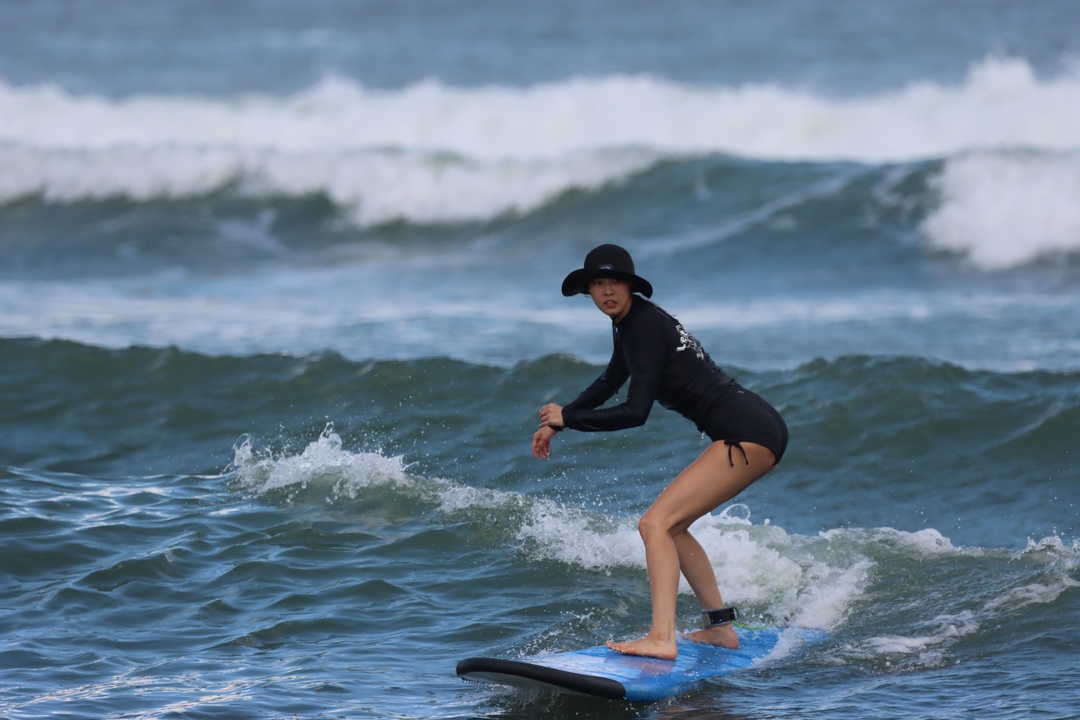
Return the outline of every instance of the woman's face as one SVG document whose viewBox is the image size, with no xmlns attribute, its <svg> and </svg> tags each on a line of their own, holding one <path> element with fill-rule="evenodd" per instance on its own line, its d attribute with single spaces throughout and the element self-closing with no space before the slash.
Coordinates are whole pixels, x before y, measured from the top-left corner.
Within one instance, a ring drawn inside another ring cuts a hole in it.
<svg viewBox="0 0 1080 720">
<path fill-rule="evenodd" d="M 591 280 L 588 287 L 589 293 L 597 307 L 606 315 L 618 322 L 626 315 L 630 308 L 632 296 L 630 283 L 628 281 L 602 277 Z"/>
</svg>

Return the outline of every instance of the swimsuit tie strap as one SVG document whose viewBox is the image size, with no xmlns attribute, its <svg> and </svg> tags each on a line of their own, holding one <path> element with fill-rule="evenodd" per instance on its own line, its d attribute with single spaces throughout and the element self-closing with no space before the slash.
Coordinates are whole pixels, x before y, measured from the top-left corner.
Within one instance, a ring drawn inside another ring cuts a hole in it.
<svg viewBox="0 0 1080 720">
<path fill-rule="evenodd" d="M 742 454 L 746 465 L 750 465 L 747 455 L 740 442 L 736 441 L 735 442 L 724 440 L 725 444 L 728 448 L 729 463 L 734 468 L 734 464 L 732 454 L 732 449 L 737 448 Z"/>
</svg>

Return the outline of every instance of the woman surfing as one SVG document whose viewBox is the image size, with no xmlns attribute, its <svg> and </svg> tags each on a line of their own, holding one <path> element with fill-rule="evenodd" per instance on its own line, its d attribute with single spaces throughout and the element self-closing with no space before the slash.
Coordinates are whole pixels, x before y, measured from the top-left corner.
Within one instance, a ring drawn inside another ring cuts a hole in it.
<svg viewBox="0 0 1080 720">
<path fill-rule="evenodd" d="M 554 435 L 565 428 L 583 431 L 611 431 L 644 425 L 655 401 L 689 419 L 713 442 L 667 486 L 640 519 L 637 527 L 644 542 L 652 603 L 651 628 L 644 638 L 627 642 L 607 642 L 608 647 L 621 653 L 669 659 L 677 658 L 675 622 L 679 575 L 684 575 L 702 607 L 704 628 L 687 636 L 692 640 L 732 648 L 738 647 L 738 639 L 730 623 L 738 616 L 735 608 L 725 607 L 711 563 L 702 547 L 688 531 L 693 522 L 734 497 L 773 468 L 783 456 L 789 435 L 781 415 L 763 399 L 738 384 L 715 364 L 696 339 L 678 321 L 652 302 L 652 284 L 636 274 L 630 253 L 617 245 L 605 244 L 587 253 L 583 267 L 571 272 L 562 283 L 562 295 L 588 294 L 598 309 L 612 320 L 614 350 L 605 371 L 573 401 L 563 407 L 553 403 L 540 408 L 540 425 L 531 442 L 534 456 L 547 460 Z M 625 402 L 601 408 L 629 379 Z"/>
</svg>

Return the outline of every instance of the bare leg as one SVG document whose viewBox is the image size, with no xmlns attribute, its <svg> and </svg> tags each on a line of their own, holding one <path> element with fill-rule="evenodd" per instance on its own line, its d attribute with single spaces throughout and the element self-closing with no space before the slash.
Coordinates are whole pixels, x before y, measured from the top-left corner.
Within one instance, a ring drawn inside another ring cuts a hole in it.
<svg viewBox="0 0 1080 720">
<path fill-rule="evenodd" d="M 677 656 L 675 625 L 676 606 L 680 569 L 684 574 L 703 607 L 720 607 L 722 601 L 711 564 L 702 547 L 687 531 L 693 522 L 735 496 L 773 468 L 774 454 L 765 447 L 749 442 L 742 443 L 749 465 L 743 462 L 742 453 L 736 452 L 734 466 L 729 460 L 728 447 L 722 442 L 714 442 L 666 488 L 639 521 L 639 531 L 644 541 L 652 602 L 652 624 L 648 635 L 640 640 L 619 643 L 607 642 L 608 647 L 622 653 L 672 659 Z M 705 635 L 694 633 L 691 638 L 737 648 L 738 642 L 732 627 L 714 628 Z"/>
<path fill-rule="evenodd" d="M 680 567 L 695 594 L 702 609 L 714 609 L 722 607 L 724 603 L 710 562 L 704 550 L 687 530 L 674 537 L 679 556 Z M 687 635 L 691 640 L 718 645 L 734 649 L 738 647 L 738 638 L 732 627 L 728 625 L 696 631 Z"/>
</svg>

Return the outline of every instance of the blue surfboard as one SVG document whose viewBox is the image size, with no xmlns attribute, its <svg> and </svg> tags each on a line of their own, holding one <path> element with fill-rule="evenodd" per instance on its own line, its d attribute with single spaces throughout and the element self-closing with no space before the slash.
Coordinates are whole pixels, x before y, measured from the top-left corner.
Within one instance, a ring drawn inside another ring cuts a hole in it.
<svg viewBox="0 0 1080 720">
<path fill-rule="evenodd" d="M 546 654 L 515 660 L 479 657 L 469 658 L 457 663 L 456 674 L 464 680 L 573 693 L 638 702 L 653 702 L 676 695 L 704 680 L 734 673 L 762 662 L 775 652 L 782 656 L 801 644 L 823 638 L 825 634 L 819 631 L 799 628 L 737 628 L 741 647 L 732 650 L 679 638 L 678 657 L 675 661 L 624 655 L 602 646 L 575 651 Z"/>
</svg>

